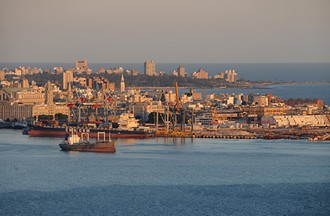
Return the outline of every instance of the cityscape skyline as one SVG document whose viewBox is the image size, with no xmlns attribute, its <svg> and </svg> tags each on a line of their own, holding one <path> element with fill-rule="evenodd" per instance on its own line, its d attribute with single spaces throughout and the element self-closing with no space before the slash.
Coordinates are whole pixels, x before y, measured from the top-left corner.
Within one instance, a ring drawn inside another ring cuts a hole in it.
<svg viewBox="0 0 330 216">
<path fill-rule="evenodd" d="M 76 59 L 87 59 L 91 62 L 98 63 L 114 62 L 131 63 L 143 62 L 147 59 L 152 59 L 159 63 L 285 63 L 289 62 L 298 63 L 307 63 L 330 62 L 330 16 L 327 10 L 330 6 L 330 2 L 325 0 L 309 1 L 305 0 L 277 1 L 262 1 L 258 0 L 242 1 L 231 1 L 225 0 L 217 1 L 209 0 L 201 2 L 192 2 L 187 0 L 158 2 L 148 0 L 136 1 L 104 1 L 100 0 L 91 2 L 67 1 L 46 2 L 38 0 L 24 1 L 15 1 L 3 0 L 0 9 L 0 26 L 2 33 L 0 43 L 0 62 L 20 62 L 24 63 L 35 62 L 71 62 Z"/>
</svg>

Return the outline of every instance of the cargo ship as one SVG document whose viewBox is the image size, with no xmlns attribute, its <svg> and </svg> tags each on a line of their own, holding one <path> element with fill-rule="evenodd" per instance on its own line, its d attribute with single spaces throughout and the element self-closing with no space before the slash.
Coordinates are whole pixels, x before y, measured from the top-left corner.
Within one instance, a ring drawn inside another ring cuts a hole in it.
<svg viewBox="0 0 330 216">
<path fill-rule="evenodd" d="M 67 136 L 63 142 L 59 144 L 60 148 L 64 151 L 74 151 L 89 152 L 110 153 L 114 153 L 116 152 L 115 145 L 115 141 L 110 139 L 110 138 L 107 140 L 104 132 L 99 132 L 97 135 L 97 140 L 94 142 L 90 142 L 89 137 L 89 133 L 81 133 L 81 136 L 78 136 L 78 134 L 72 130 L 72 132 L 71 136 Z"/>
<path fill-rule="evenodd" d="M 119 138 L 145 138 L 154 137 L 155 132 L 147 128 L 139 128 L 138 120 L 134 118 L 134 115 L 130 114 L 122 114 L 118 122 L 119 126 L 118 128 L 110 128 L 104 125 L 99 125 L 97 128 L 95 124 L 89 124 L 86 126 L 67 127 L 38 125 L 31 125 L 27 134 L 32 137 L 65 137 L 66 133 L 67 135 L 71 129 L 75 130 L 80 137 L 81 133 L 88 132 L 91 138 L 97 138 L 98 132 L 104 132 L 107 139 L 110 133 L 111 137 L 116 139 Z"/>
<path fill-rule="evenodd" d="M 102 128 L 74 127 L 52 127 L 36 125 L 31 125 L 29 131 L 28 130 L 28 135 L 32 137 L 64 137 L 68 133 L 71 128 L 75 129 L 77 132 L 79 136 L 80 134 L 85 132 L 89 132 L 91 138 L 96 138 L 98 132 L 105 132 L 106 134 L 106 138 L 108 138 L 108 134 L 110 133 L 112 138 L 145 138 L 154 137 L 155 133 L 153 131 L 141 130 L 137 128 L 137 129 L 130 130 L 114 129 Z"/>
</svg>

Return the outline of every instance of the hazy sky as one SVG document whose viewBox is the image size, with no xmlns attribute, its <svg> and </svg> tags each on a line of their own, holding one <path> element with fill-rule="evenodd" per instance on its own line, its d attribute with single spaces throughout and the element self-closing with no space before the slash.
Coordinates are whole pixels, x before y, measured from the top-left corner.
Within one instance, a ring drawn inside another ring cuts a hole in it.
<svg viewBox="0 0 330 216">
<path fill-rule="evenodd" d="M 330 62 L 330 0 L 92 0 L 88 1 L 80 0 L 0 0 L 0 62 L 73 62 L 79 58 L 88 60 L 95 63 L 141 63 L 148 59 L 153 59 L 157 62 L 168 63 L 222 63 L 295 62 Z"/>
</svg>

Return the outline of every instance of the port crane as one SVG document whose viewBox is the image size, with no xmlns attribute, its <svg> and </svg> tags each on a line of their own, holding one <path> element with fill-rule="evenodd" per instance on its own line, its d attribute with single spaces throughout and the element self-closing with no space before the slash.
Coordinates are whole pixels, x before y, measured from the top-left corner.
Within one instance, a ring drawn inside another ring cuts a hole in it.
<svg viewBox="0 0 330 216">
<path fill-rule="evenodd" d="M 170 107 L 169 103 L 167 106 L 166 113 L 165 117 L 161 116 L 162 120 L 166 123 L 166 131 L 162 131 L 157 129 L 157 133 L 160 135 L 171 136 L 179 136 L 184 137 L 192 135 L 191 133 L 187 133 L 185 130 L 186 112 L 186 110 L 181 106 L 181 102 L 179 97 L 179 93 L 178 82 L 174 82 L 175 92 L 175 103 L 173 103 L 171 107 Z M 180 120 L 180 124 L 181 124 L 180 128 L 177 126 L 178 120 Z M 173 128 L 169 129 L 169 124 L 172 123 L 172 127 Z M 170 122 L 170 112 L 172 117 Z M 156 124 L 158 127 L 158 122 Z M 158 119 L 158 116 L 155 118 Z M 166 119 L 163 118 L 167 117 L 166 118 Z"/>
</svg>

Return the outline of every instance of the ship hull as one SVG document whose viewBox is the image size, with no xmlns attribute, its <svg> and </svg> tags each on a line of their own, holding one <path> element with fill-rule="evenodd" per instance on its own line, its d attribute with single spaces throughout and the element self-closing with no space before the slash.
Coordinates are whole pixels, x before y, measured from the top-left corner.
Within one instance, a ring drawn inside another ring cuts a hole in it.
<svg viewBox="0 0 330 216">
<path fill-rule="evenodd" d="M 110 133 L 111 138 L 117 139 L 118 138 L 135 138 L 139 139 L 144 138 L 154 137 L 154 133 L 153 132 L 134 130 L 126 130 L 104 129 L 97 129 L 93 128 L 89 129 L 83 128 L 78 128 L 74 130 L 76 130 L 79 136 L 82 132 L 86 132 L 88 130 L 89 133 L 91 138 L 97 138 L 97 133 L 99 132 L 103 132 L 106 134 L 106 138 L 108 139 Z M 65 135 L 69 133 L 69 129 L 67 128 L 45 127 L 39 126 L 35 126 L 31 128 L 29 132 L 29 136 L 34 137 L 64 137 Z"/>
<path fill-rule="evenodd" d="M 106 153 L 115 153 L 116 151 L 115 146 L 114 148 L 114 143 L 111 142 L 109 143 L 84 144 L 75 144 L 71 145 L 66 143 L 63 143 L 59 144 L 60 147 L 62 151 L 74 151 L 87 152 Z"/>
</svg>

